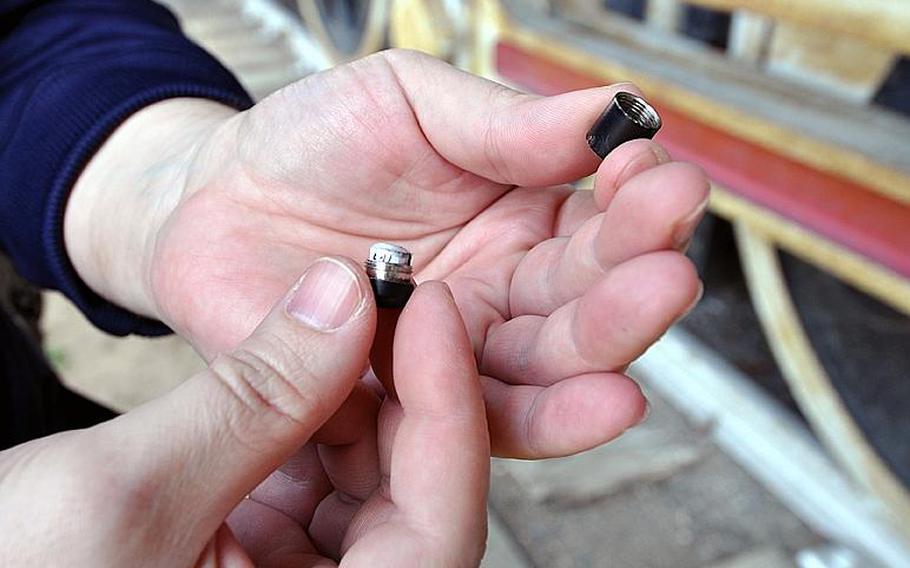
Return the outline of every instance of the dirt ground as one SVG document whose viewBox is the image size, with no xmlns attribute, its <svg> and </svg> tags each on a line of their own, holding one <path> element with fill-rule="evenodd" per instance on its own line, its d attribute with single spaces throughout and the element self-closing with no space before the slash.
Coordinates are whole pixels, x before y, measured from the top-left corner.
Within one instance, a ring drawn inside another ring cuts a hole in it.
<svg viewBox="0 0 910 568">
<path fill-rule="evenodd" d="M 42 325 L 45 335 L 45 350 L 63 380 L 74 389 L 118 410 L 126 410 L 165 392 L 204 366 L 203 362 L 186 342 L 176 336 L 152 339 L 133 336 L 120 338 L 108 335 L 94 328 L 69 301 L 57 293 L 46 293 Z"/>
</svg>

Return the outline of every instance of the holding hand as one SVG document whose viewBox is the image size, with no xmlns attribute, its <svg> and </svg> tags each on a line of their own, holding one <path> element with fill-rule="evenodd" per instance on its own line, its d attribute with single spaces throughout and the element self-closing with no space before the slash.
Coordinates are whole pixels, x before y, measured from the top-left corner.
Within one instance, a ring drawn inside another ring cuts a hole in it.
<svg viewBox="0 0 910 568">
<path fill-rule="evenodd" d="M 376 315 L 370 288 L 359 267 L 339 257 L 315 261 L 289 295 L 275 306 L 249 338 L 166 396 L 88 430 L 68 432 L 30 442 L 0 453 L 0 510 L 15 513 L 0 515 L 0 555 L 8 565 L 52 566 L 64 559 L 72 566 L 326 566 L 332 559 L 356 566 L 474 565 L 484 549 L 489 449 L 479 382 L 470 342 L 451 295 L 443 284 L 431 281 L 419 287 L 402 314 L 396 336 L 394 373 L 400 400 L 381 400 L 359 380 L 373 337 Z"/>
<path fill-rule="evenodd" d="M 494 454 L 541 458 L 574 453 L 603 443 L 640 421 L 646 406 L 641 391 L 622 371 L 698 300 L 700 285 L 695 270 L 682 253 L 707 203 L 708 182 L 696 167 L 673 162 L 657 143 L 639 140 L 620 146 L 601 164 L 585 143 L 585 133 L 619 88 L 605 87 L 543 98 L 518 93 L 415 52 L 389 51 L 312 76 L 279 91 L 242 114 L 211 102 L 189 99 L 165 101 L 143 110 L 121 126 L 86 168 L 70 200 L 65 221 L 67 249 L 81 277 L 101 295 L 139 313 L 164 320 L 208 357 L 233 349 L 261 320 L 274 298 L 290 285 L 300 267 L 325 254 L 362 258 L 373 241 L 403 244 L 414 254 L 416 281 L 441 280 L 449 285 L 464 320 L 481 376 Z M 598 172 L 593 193 L 560 186 L 594 172 Z"/>
</svg>

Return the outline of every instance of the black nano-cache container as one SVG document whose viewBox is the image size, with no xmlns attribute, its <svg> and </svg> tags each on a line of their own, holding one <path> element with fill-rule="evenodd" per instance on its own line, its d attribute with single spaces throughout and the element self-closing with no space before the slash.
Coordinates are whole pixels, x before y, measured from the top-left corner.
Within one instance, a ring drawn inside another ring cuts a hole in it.
<svg viewBox="0 0 910 568">
<path fill-rule="evenodd" d="M 660 117 L 656 111 L 649 103 L 639 96 L 628 92 L 619 92 L 595 122 L 587 134 L 587 142 L 590 148 L 603 160 L 610 152 L 623 143 L 635 139 L 651 139 L 658 131 L 662 124 Z"/>
</svg>

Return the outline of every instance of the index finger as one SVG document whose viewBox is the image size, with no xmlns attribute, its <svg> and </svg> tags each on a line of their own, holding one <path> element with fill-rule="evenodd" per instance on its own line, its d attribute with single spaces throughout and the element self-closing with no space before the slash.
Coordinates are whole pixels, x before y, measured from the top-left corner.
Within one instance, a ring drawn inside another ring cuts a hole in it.
<svg viewBox="0 0 910 568">
<path fill-rule="evenodd" d="M 429 282 L 418 287 L 401 316 L 396 333 L 394 362 L 396 387 L 403 415 L 395 435 L 391 456 L 390 487 L 392 500 L 413 526 L 440 530 L 447 537 L 438 541 L 464 545 L 467 539 L 484 537 L 473 533 L 484 526 L 489 472 L 489 444 L 484 405 L 471 343 L 452 296 L 443 283 Z M 452 539 L 452 534 L 461 534 L 463 539 Z"/>
</svg>

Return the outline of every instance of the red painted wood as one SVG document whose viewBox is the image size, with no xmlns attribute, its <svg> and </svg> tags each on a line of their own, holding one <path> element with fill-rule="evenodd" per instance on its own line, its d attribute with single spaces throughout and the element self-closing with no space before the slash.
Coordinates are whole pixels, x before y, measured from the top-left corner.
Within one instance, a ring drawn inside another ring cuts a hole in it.
<svg viewBox="0 0 910 568">
<path fill-rule="evenodd" d="M 854 182 L 813 168 L 687 116 L 660 102 L 659 93 L 651 93 L 649 99 L 660 112 L 664 125 L 657 138 L 675 157 L 701 165 L 713 180 L 737 194 L 769 209 L 834 242 L 838 243 L 905 276 L 910 277 L 910 207 L 883 196 Z M 506 43 L 498 43 L 496 51 L 498 73 L 530 91 L 546 95 L 603 85 L 603 80 L 582 74 L 544 57 Z"/>
</svg>

